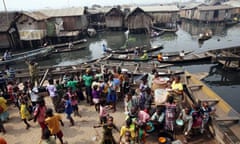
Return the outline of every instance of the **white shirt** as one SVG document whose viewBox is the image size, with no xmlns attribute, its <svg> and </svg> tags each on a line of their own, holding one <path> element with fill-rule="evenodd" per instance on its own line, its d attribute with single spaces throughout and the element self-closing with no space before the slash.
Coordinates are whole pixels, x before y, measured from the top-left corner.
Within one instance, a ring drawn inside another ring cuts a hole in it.
<svg viewBox="0 0 240 144">
<path fill-rule="evenodd" d="M 45 88 L 48 90 L 50 97 L 55 97 L 56 96 L 56 92 L 57 90 L 55 85 L 49 85 Z"/>
</svg>

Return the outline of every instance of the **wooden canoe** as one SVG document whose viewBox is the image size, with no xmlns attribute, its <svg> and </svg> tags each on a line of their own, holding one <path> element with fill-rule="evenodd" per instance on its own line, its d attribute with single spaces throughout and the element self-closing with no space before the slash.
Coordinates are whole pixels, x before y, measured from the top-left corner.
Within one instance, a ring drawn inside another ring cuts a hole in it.
<svg viewBox="0 0 240 144">
<path fill-rule="evenodd" d="M 84 46 L 83 47 L 71 48 L 67 48 L 55 49 L 55 51 L 53 51 L 54 54 L 59 53 L 64 53 L 69 52 L 83 50 L 87 48 Z"/>
<path fill-rule="evenodd" d="M 216 140 L 220 143 L 233 144 L 240 143 L 240 124 L 239 122 L 240 118 L 240 114 L 237 112 L 227 103 L 218 95 L 193 75 L 189 73 L 186 72 L 186 84 L 187 90 L 191 98 L 194 102 L 195 103 L 200 103 L 205 101 L 216 108 L 216 111 L 214 116 L 213 117 L 213 126 Z"/>
<path fill-rule="evenodd" d="M 136 51 L 136 46 L 135 48 L 129 48 L 122 50 L 115 50 L 107 49 L 106 51 L 107 53 L 120 54 L 129 54 L 134 53 L 135 49 Z M 160 46 L 153 46 L 150 48 L 145 47 L 147 46 L 138 47 L 140 50 L 141 51 L 147 50 L 145 51 L 148 53 L 156 51 L 163 49 L 163 45 L 158 45 Z"/>
<path fill-rule="evenodd" d="M 174 33 L 178 31 L 178 28 L 177 27 L 169 28 L 163 28 L 155 26 L 152 26 L 152 29 L 159 31 L 169 32 L 173 32 Z"/>
<path fill-rule="evenodd" d="M 56 48 L 67 47 L 69 46 L 69 42 L 65 42 L 67 43 L 54 44 L 50 46 L 52 46 Z M 71 42 L 74 46 L 75 45 L 87 42 L 87 39 L 82 39 L 80 40 L 73 41 Z"/>
<path fill-rule="evenodd" d="M 11 59 L 3 61 L 0 61 L 0 65 L 9 64 L 16 64 L 17 62 L 21 62 L 27 60 L 35 60 L 40 58 L 45 57 L 51 54 L 54 49 L 55 48 L 51 46 L 47 46 L 49 47 L 40 48 L 29 51 L 24 52 L 15 54 L 14 53 L 11 57 Z"/>
<path fill-rule="evenodd" d="M 152 60 L 152 57 L 149 56 L 147 59 L 143 59 L 139 58 L 142 56 L 139 56 L 135 57 L 134 54 L 112 54 L 112 56 L 108 59 L 118 61 L 124 61 L 139 62 L 147 62 Z"/>
<path fill-rule="evenodd" d="M 164 31 L 158 31 L 160 32 L 155 32 L 151 33 L 150 38 L 153 38 L 158 37 L 164 34 L 166 32 Z"/>
<path fill-rule="evenodd" d="M 158 61 L 161 63 L 179 64 L 192 63 L 207 61 L 210 61 L 211 60 L 211 56 L 204 54 L 206 53 L 193 54 L 195 53 L 192 53 L 188 54 L 181 58 L 178 54 L 178 56 L 173 56 L 164 58 L 162 61 Z"/>
</svg>

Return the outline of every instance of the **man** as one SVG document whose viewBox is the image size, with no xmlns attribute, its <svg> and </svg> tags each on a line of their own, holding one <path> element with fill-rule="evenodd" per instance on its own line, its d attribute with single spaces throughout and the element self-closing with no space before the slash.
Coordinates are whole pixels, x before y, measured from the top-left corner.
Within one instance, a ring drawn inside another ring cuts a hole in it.
<svg viewBox="0 0 240 144">
<path fill-rule="evenodd" d="M 35 87 L 35 83 L 37 80 L 37 86 L 39 84 L 38 71 L 38 63 L 37 63 L 33 61 L 25 61 L 28 66 L 29 70 L 30 79 L 31 85 L 32 83 Z"/>
</svg>

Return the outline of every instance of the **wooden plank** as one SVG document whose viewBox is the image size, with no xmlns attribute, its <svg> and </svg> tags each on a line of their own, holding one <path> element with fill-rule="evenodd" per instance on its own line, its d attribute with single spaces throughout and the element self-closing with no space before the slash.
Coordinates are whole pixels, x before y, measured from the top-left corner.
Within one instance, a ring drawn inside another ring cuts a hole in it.
<svg viewBox="0 0 240 144">
<path fill-rule="evenodd" d="M 204 102 L 219 102 L 219 99 L 211 99 L 201 98 L 203 99 L 198 99 L 199 101 Z"/>
<path fill-rule="evenodd" d="M 231 116 L 227 117 L 229 116 L 225 117 L 218 117 L 214 119 L 217 121 L 239 121 L 240 119 L 240 117 L 234 117 L 236 116 L 230 117 Z"/>
<path fill-rule="evenodd" d="M 190 88 L 200 88 L 204 85 L 198 84 L 192 84 L 190 85 L 186 85 Z"/>
<path fill-rule="evenodd" d="M 47 75 L 49 71 L 49 70 L 48 68 L 44 74 L 43 78 L 42 78 L 39 86 L 41 87 L 43 84 Z"/>
</svg>

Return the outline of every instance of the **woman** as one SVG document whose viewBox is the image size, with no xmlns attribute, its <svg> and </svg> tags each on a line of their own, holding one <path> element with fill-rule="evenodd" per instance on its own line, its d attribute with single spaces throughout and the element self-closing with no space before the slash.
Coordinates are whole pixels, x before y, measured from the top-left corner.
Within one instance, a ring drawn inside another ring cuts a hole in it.
<svg viewBox="0 0 240 144">
<path fill-rule="evenodd" d="M 165 130 L 172 132 L 173 132 L 174 128 L 174 124 L 176 119 L 176 102 L 175 104 L 173 96 L 169 96 L 167 101 L 165 105 L 166 108 L 165 112 L 166 116 L 165 117 Z"/>
</svg>

